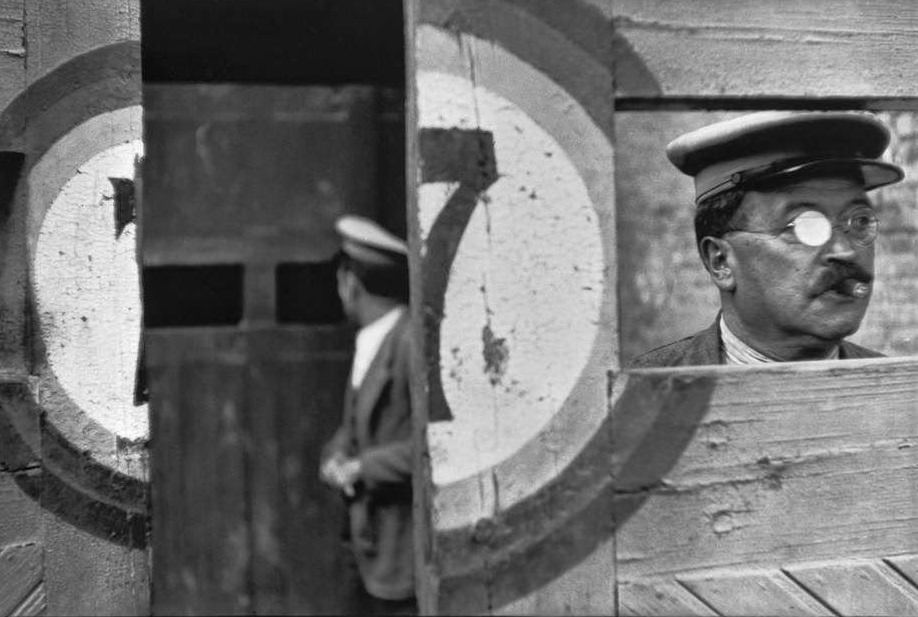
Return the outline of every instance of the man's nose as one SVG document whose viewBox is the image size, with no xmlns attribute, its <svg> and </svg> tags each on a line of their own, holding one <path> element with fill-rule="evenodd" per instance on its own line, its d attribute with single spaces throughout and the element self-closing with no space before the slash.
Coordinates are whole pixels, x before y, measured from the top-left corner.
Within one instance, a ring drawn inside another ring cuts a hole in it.
<svg viewBox="0 0 918 617">
<path fill-rule="evenodd" d="M 869 249 L 854 242 L 850 235 L 842 227 L 836 226 L 832 230 L 832 234 L 824 249 L 824 254 L 825 258 L 831 261 L 852 261 L 856 259 L 860 250 Z"/>
</svg>

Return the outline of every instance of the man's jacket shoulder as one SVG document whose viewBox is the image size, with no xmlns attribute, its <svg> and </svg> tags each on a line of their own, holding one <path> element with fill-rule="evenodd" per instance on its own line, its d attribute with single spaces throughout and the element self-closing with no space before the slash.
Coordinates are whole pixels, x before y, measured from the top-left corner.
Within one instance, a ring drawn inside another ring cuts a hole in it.
<svg viewBox="0 0 918 617">
<path fill-rule="evenodd" d="M 640 368 L 723 364 L 718 324 L 716 320 L 713 325 L 695 334 L 666 345 L 654 349 L 639 356 L 630 364 L 628 368 Z M 883 354 L 847 341 L 843 341 L 840 346 L 839 359 L 850 359 L 883 357 Z"/>
<path fill-rule="evenodd" d="M 713 325 L 695 334 L 649 351 L 639 356 L 632 361 L 628 368 L 640 368 L 718 364 L 722 363 L 718 326 L 716 319 Z"/>
</svg>

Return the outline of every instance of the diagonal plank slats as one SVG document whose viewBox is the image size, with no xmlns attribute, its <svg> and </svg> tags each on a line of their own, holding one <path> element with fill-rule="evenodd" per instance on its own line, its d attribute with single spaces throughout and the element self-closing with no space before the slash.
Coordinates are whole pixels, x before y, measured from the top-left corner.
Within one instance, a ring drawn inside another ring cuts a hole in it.
<svg viewBox="0 0 918 617">
<path fill-rule="evenodd" d="M 9 546 L 0 549 L 0 615 L 10 615 L 22 604 L 31 597 L 36 589 L 42 587 L 42 547 L 37 544 L 25 544 L 27 545 Z"/>
<path fill-rule="evenodd" d="M 825 564 L 805 564 L 788 566 L 785 571 L 841 615 L 870 615 L 874 614 L 905 615 L 918 613 L 918 590 L 880 560 L 862 562 L 858 561 L 837 562 Z"/>
<path fill-rule="evenodd" d="M 886 563 L 899 572 L 902 576 L 908 580 L 918 588 L 918 555 L 900 555 L 886 559 Z"/>
<path fill-rule="evenodd" d="M 47 609 L 47 596 L 44 583 L 38 585 L 18 607 L 11 613 L 11 617 L 31 617 L 45 614 Z"/>
<path fill-rule="evenodd" d="M 711 607 L 703 602 L 681 584 L 672 580 L 627 582 L 620 585 L 618 594 L 620 614 L 628 616 L 656 615 L 661 616 L 680 616 L 684 615 L 701 616 L 712 616 L 717 614 Z"/>
<path fill-rule="evenodd" d="M 779 571 L 742 571 L 723 575 L 715 575 L 707 574 L 679 577 L 679 581 L 707 604 L 723 615 L 833 615 L 832 611 L 814 598 L 810 594 Z"/>
</svg>

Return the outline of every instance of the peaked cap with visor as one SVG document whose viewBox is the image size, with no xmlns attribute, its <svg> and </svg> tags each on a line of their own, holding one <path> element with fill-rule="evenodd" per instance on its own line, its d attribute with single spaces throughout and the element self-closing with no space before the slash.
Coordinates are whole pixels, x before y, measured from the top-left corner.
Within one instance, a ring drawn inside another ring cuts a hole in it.
<svg viewBox="0 0 918 617">
<path fill-rule="evenodd" d="M 754 113 L 706 126 L 678 137 L 666 146 L 667 157 L 682 172 L 695 178 L 696 203 L 731 189 L 749 187 L 761 182 L 785 179 L 789 180 L 824 170 L 845 168 L 859 171 L 865 191 L 900 181 L 905 175 L 900 167 L 879 159 L 891 140 L 887 126 L 869 114 L 857 112 L 802 112 L 774 111 Z"/>
<path fill-rule="evenodd" d="M 370 267 L 384 268 L 388 267 L 403 268 L 407 267 L 407 247 L 405 242 L 368 218 L 352 215 L 346 215 L 339 218 L 335 224 L 335 228 L 341 238 L 341 250 L 352 258 Z"/>
</svg>

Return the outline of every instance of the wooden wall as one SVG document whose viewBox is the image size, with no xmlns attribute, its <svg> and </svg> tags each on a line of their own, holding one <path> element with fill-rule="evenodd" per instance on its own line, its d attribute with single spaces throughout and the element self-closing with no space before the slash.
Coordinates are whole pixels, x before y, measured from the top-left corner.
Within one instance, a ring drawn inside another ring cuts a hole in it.
<svg viewBox="0 0 918 617">
<path fill-rule="evenodd" d="M 12 0 L 0 5 L 0 252 L 0 531 L 0 614 L 141 614 L 148 613 L 146 408 L 133 405 L 133 381 L 139 335 L 139 299 L 133 249 L 133 224 L 114 230 L 114 189 L 109 177 L 133 181 L 134 155 L 140 147 L 140 82 L 139 5 L 136 1 L 92 0 L 84 2 Z"/>
<path fill-rule="evenodd" d="M 918 9 L 906 1 L 824 3 L 643 1 L 428 0 L 408 3 L 415 106 L 408 152 L 419 172 L 416 200 L 409 204 L 418 323 L 424 323 L 426 373 L 419 380 L 430 422 L 420 435 L 418 552 L 422 609 L 432 613 L 569 614 L 846 614 L 915 612 L 916 600 L 914 513 L 914 362 L 908 358 L 840 364 L 817 363 L 760 369 L 622 370 L 636 354 L 709 325 L 718 309 L 692 245 L 690 180 L 669 167 L 661 147 L 678 134 L 731 113 L 763 109 L 857 109 L 878 111 L 895 133 L 888 156 L 906 168 L 907 182 L 876 193 L 885 225 L 878 256 L 878 290 L 858 340 L 893 355 L 915 353 L 913 294 L 915 157 L 912 148 L 918 65 L 908 59 L 918 47 Z"/>
<path fill-rule="evenodd" d="M 374 171 L 377 116 L 372 86 L 349 87 L 150 83 L 144 86 L 147 151 L 141 216 L 152 434 L 159 445 L 152 456 L 153 554 L 153 614 L 198 613 L 321 614 L 345 612 L 345 550 L 340 537 L 345 514 L 342 498 L 318 479 L 319 453 L 339 425 L 354 333 L 344 318 L 336 293 L 332 258 L 338 246 L 333 220 L 345 212 L 373 216 L 378 188 Z M 291 268 L 289 281 L 280 273 Z"/>
</svg>

